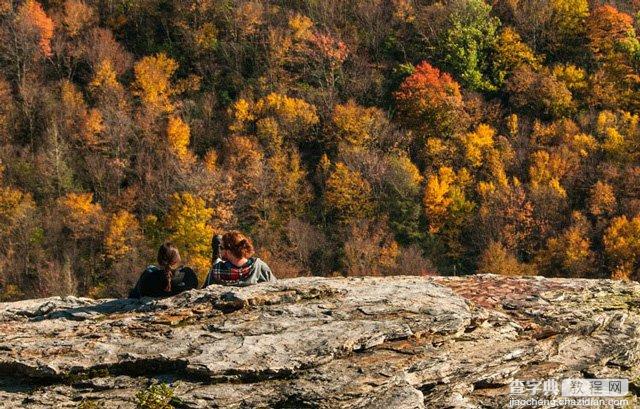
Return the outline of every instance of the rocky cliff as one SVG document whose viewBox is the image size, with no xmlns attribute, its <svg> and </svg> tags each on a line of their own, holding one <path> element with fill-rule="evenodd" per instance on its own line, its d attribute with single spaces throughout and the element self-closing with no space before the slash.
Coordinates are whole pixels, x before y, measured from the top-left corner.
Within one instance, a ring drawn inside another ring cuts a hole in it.
<svg viewBox="0 0 640 409">
<path fill-rule="evenodd" d="M 335 279 L 301 278 L 243 288 L 213 286 L 162 300 L 95 300 L 67 296 L 0 304 L 0 407 L 80 407 L 131 408 L 145 399 L 140 393 L 156 382 L 169 384 L 173 406 L 189 408 L 221 407 L 324 408 L 508 408 L 511 381 L 576 378 L 630 378 L 629 407 L 640 407 L 640 284 L 606 280 L 521 278 L 480 275 L 467 277 L 412 277 Z"/>
</svg>

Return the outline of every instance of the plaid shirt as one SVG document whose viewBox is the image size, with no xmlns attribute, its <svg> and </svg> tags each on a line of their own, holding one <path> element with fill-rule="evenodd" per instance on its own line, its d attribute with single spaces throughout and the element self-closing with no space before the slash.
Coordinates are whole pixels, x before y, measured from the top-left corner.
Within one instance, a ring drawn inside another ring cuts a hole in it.
<svg viewBox="0 0 640 409">
<path fill-rule="evenodd" d="M 272 273 L 270 269 L 266 263 L 257 257 L 252 257 L 243 266 L 237 267 L 230 262 L 221 259 L 217 259 L 206 278 L 203 288 L 212 284 L 233 285 L 249 285 L 267 281 L 275 282 L 276 278 Z"/>
<path fill-rule="evenodd" d="M 207 284 L 212 283 L 234 283 L 247 280 L 251 274 L 253 269 L 253 265 L 255 261 L 255 258 L 250 258 L 243 266 L 237 267 L 229 261 L 221 261 L 216 263 L 210 271 Z"/>
</svg>

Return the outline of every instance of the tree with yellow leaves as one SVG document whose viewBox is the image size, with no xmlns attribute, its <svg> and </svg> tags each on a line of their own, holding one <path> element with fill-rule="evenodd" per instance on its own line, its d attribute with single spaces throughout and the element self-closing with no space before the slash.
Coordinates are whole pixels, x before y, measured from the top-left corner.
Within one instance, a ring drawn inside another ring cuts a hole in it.
<svg viewBox="0 0 640 409">
<path fill-rule="evenodd" d="M 336 136 L 337 142 L 345 142 L 351 145 L 360 146 L 371 144 L 381 133 L 382 129 L 387 126 L 388 121 L 383 111 L 378 108 L 372 107 L 367 108 L 358 106 L 352 99 L 345 104 L 337 104 L 333 110 L 332 119 L 336 129 Z"/>
<path fill-rule="evenodd" d="M 589 86 L 587 73 L 584 69 L 572 64 L 558 64 L 553 67 L 552 73 L 556 78 L 564 83 L 569 91 L 571 91 L 574 96 L 584 97 Z"/>
<path fill-rule="evenodd" d="M 479 167 L 486 161 L 486 153 L 492 149 L 494 145 L 495 130 L 491 126 L 484 124 L 480 124 L 477 128 L 475 132 L 471 132 L 464 135 L 461 139 L 466 152 L 466 158 L 473 167 Z"/>
<path fill-rule="evenodd" d="M 117 78 L 117 74 L 110 60 L 102 60 L 99 64 L 89 85 L 89 88 L 95 96 L 110 96 L 117 101 L 122 101 L 122 97 L 124 90 Z"/>
<path fill-rule="evenodd" d="M 638 260 L 640 260 L 640 216 L 629 219 L 624 215 L 613 219 L 603 238 L 603 242 L 608 263 L 612 278 L 617 279 L 638 279 Z"/>
<path fill-rule="evenodd" d="M 247 126 L 251 121 L 255 120 L 255 117 L 252 111 L 253 110 L 252 106 L 248 100 L 241 98 L 233 103 L 229 109 L 228 113 L 232 120 L 232 122 L 229 127 L 229 130 L 235 133 L 241 133 L 245 131 Z"/>
<path fill-rule="evenodd" d="M 319 120 L 314 106 L 301 99 L 289 97 L 285 95 L 276 93 L 272 93 L 258 100 L 253 108 L 256 116 L 261 117 L 272 116 L 276 118 L 283 127 L 291 132 L 297 132 L 302 131 L 318 123 Z"/>
<path fill-rule="evenodd" d="M 536 151 L 531 156 L 531 164 L 529 171 L 532 189 L 536 190 L 544 186 L 549 187 L 561 197 L 566 197 L 567 193 L 560 183 L 560 179 L 565 175 L 568 170 L 566 161 L 559 155 L 555 152 L 550 153 L 546 151 Z"/>
<path fill-rule="evenodd" d="M 433 174 L 428 176 L 423 198 L 423 203 L 428 222 L 430 233 L 439 233 L 444 229 L 459 229 L 470 214 L 474 207 L 473 203 L 467 200 L 464 191 L 470 181 L 470 175 L 466 169 L 462 169 L 456 173 L 452 168 L 446 167 L 441 167 L 437 174 Z"/>
<path fill-rule="evenodd" d="M 448 160 L 463 162 L 473 172 L 476 179 L 495 182 L 501 185 L 507 185 L 506 165 L 512 160 L 514 154 L 510 144 L 506 138 L 501 136 L 496 136 L 496 132 L 494 128 L 486 124 L 479 124 L 474 131 L 457 136 L 454 142 L 458 145 L 453 149 L 462 153 L 463 157 L 458 159 L 457 156 Z"/>
<path fill-rule="evenodd" d="M 614 211 L 617 205 L 617 201 L 614 189 L 610 184 L 602 181 L 598 181 L 591 188 L 588 201 L 588 209 L 591 214 L 599 218 L 609 215 Z"/>
<path fill-rule="evenodd" d="M 176 93 L 172 83 L 172 78 L 178 67 L 178 63 L 174 60 L 168 57 L 163 52 L 152 56 L 146 56 L 136 63 L 134 69 L 135 76 L 134 87 L 134 94 L 140 97 L 143 105 L 153 110 L 157 110 L 161 112 L 171 112 L 174 108 L 173 104 L 170 99 L 172 95 Z"/>
<path fill-rule="evenodd" d="M 189 125 L 185 123 L 182 119 L 176 116 L 170 116 L 168 120 L 167 128 L 166 132 L 170 150 L 181 162 L 192 162 L 194 159 L 188 148 L 190 140 L 190 130 Z"/>
<path fill-rule="evenodd" d="M 534 267 L 528 264 L 521 262 L 508 250 L 500 242 L 492 241 L 482 253 L 478 262 L 477 271 L 478 274 L 497 274 L 507 276 L 535 275 L 536 271 Z"/>
<path fill-rule="evenodd" d="M 256 118 L 262 118 L 271 117 L 275 119 L 282 129 L 287 135 L 300 137 L 304 135 L 312 126 L 316 125 L 319 121 L 315 106 L 299 98 L 293 98 L 282 94 L 272 93 L 258 100 L 254 106 L 254 111 Z"/>
<path fill-rule="evenodd" d="M 134 65 L 135 80 L 133 86 L 134 95 L 139 96 L 144 106 L 152 111 L 159 112 L 172 112 L 175 108 L 171 98 L 173 95 L 181 93 L 189 89 L 199 89 L 200 79 L 196 76 L 192 76 L 184 80 L 173 82 L 172 78 L 178 68 L 178 63 L 174 60 L 163 53 L 144 57 Z"/>
<path fill-rule="evenodd" d="M 108 297 L 119 296 L 128 292 L 133 286 L 138 277 L 139 269 L 152 255 L 151 250 L 147 244 L 142 232 L 141 226 L 136 217 L 132 214 L 125 210 L 121 210 L 108 216 L 103 243 L 103 256 L 107 269 L 101 274 L 99 279 L 89 291 L 93 296 Z"/>
<path fill-rule="evenodd" d="M 100 111 L 96 109 L 88 109 L 83 97 L 74 84 L 66 80 L 61 83 L 60 99 L 64 108 L 59 110 L 60 124 L 60 130 L 66 134 L 72 140 L 77 144 L 88 147 L 95 147 L 101 143 L 98 136 L 104 128 L 102 115 Z"/>
<path fill-rule="evenodd" d="M 468 224 L 475 208 L 475 203 L 469 200 L 465 193 L 471 183 L 471 176 L 465 167 L 456 172 L 451 167 L 441 167 L 438 172 L 428 175 L 422 200 L 430 241 L 430 257 L 444 268 L 451 263 L 456 264 L 464 263 L 468 260 L 464 256 L 465 251 L 462 238 L 463 231 L 468 228 Z"/>
<path fill-rule="evenodd" d="M 0 187 L 0 234 L 5 238 L 13 232 L 16 227 L 32 214 L 36 207 L 31 194 L 23 192 L 21 190 L 10 187 Z"/>
<path fill-rule="evenodd" d="M 298 14 L 294 14 L 288 21 L 288 26 L 292 33 L 292 37 L 297 41 L 302 41 L 309 40 L 313 34 L 311 30 L 313 26 L 313 21 L 308 17 L 304 15 Z"/>
<path fill-rule="evenodd" d="M 601 140 L 601 147 L 609 160 L 622 164 L 633 163 L 639 158 L 636 147 L 640 140 L 638 123 L 639 125 L 640 115 L 625 111 L 619 111 L 615 112 L 604 110 L 599 113 L 596 122 L 597 137 Z"/>
<path fill-rule="evenodd" d="M 429 222 L 429 232 L 436 233 L 444 226 L 446 218 L 449 214 L 449 208 L 453 200 L 449 197 L 450 185 L 454 180 L 455 174 L 451 168 L 443 167 L 438 173 L 428 177 L 423 198 L 423 203 Z"/>
<path fill-rule="evenodd" d="M 371 216 L 374 206 L 371 196 L 372 190 L 370 185 L 362 176 L 360 172 L 351 170 L 343 163 L 340 162 L 336 164 L 334 169 L 326 181 L 324 200 L 325 207 L 331 216 L 340 223 L 348 223 L 356 219 L 363 219 Z"/>
<path fill-rule="evenodd" d="M 257 181 L 262 175 L 264 170 L 263 165 L 264 153 L 260 148 L 255 139 L 243 136 L 235 136 L 230 138 L 224 147 L 223 158 L 223 171 L 232 177 L 237 188 L 253 192 Z"/>
<path fill-rule="evenodd" d="M 210 264 L 210 244 L 213 230 L 210 224 L 213 210 L 207 207 L 205 201 L 198 197 L 186 192 L 172 194 L 169 210 L 163 219 L 163 225 L 168 234 L 168 240 L 178 247 L 185 263 L 191 265 L 198 273 L 200 280 L 203 281 Z"/>
<path fill-rule="evenodd" d="M 536 259 L 536 263 L 544 274 L 554 276 L 561 275 L 567 277 L 589 277 L 595 270 L 595 255 L 591 248 L 591 241 L 589 237 L 591 227 L 585 217 L 578 212 L 574 212 L 572 224 L 559 235 L 551 237 L 547 240 L 545 249 L 539 253 Z"/>
<path fill-rule="evenodd" d="M 478 232 L 477 237 L 478 244 L 485 248 L 492 242 L 499 242 L 512 254 L 520 260 L 526 259 L 533 252 L 532 236 L 535 226 L 535 221 L 533 215 L 534 210 L 532 204 L 528 198 L 524 187 L 517 178 L 513 178 L 507 185 L 502 185 L 491 182 L 480 182 L 477 186 L 480 202 L 477 215 L 477 222 L 473 229 Z"/>
<path fill-rule="evenodd" d="M 565 147 L 548 152 L 543 150 L 535 152 L 531 155 L 531 164 L 529 169 L 530 179 L 530 193 L 529 197 L 534 207 L 534 215 L 538 231 L 538 239 L 545 240 L 556 233 L 566 221 L 569 204 L 569 198 L 567 190 L 563 183 L 567 176 L 574 172 L 573 154 Z"/>
<path fill-rule="evenodd" d="M 118 260 L 133 252 L 138 251 L 138 247 L 141 245 L 142 235 L 140 225 L 136 217 L 124 209 L 111 215 L 108 220 L 106 232 L 104 240 L 105 255 L 106 259 L 113 261 Z"/>
<path fill-rule="evenodd" d="M 101 235 L 102 230 L 104 229 L 105 215 L 101 205 L 93 202 L 93 193 L 70 193 L 65 196 L 60 198 L 57 201 L 61 214 L 61 220 L 63 224 L 71 233 L 71 237 L 77 240 L 91 238 L 95 238 Z"/>
<path fill-rule="evenodd" d="M 274 213 L 272 217 L 281 227 L 292 217 L 296 217 L 301 215 L 311 199 L 311 195 L 310 188 L 306 182 L 306 172 L 302 166 L 300 154 L 295 150 L 288 152 L 279 152 L 268 158 L 267 163 L 265 177 L 267 178 L 268 188 L 262 193 L 269 193 L 262 201 L 264 203 L 270 202 L 272 206 L 271 213 Z"/>
<path fill-rule="evenodd" d="M 104 272 L 101 268 L 103 242 L 105 226 L 107 218 L 100 204 L 93 202 L 93 193 L 70 193 L 57 199 L 57 205 L 54 214 L 57 220 L 49 222 L 61 230 L 54 232 L 54 238 L 61 241 L 57 244 L 62 250 L 56 255 L 59 263 L 67 265 L 76 274 L 72 277 L 70 271 L 64 279 L 72 283 L 77 280 L 78 290 L 84 292 L 88 291 L 101 281 Z"/>
<path fill-rule="evenodd" d="M 232 121 L 229 129 L 236 134 L 256 132 L 265 149 L 273 152 L 279 149 L 283 143 L 290 143 L 307 139 L 307 132 L 319 121 L 315 106 L 301 99 L 293 98 L 283 94 L 271 93 L 253 103 L 241 98 L 234 102 L 228 111 Z"/>
<path fill-rule="evenodd" d="M 509 75 L 516 69 L 524 65 L 527 65 L 537 69 L 541 64 L 541 58 L 535 54 L 531 48 L 523 41 L 517 31 L 511 27 L 505 27 L 498 36 L 495 51 L 496 54 L 493 61 L 493 73 L 497 84 L 502 85 Z"/>
</svg>

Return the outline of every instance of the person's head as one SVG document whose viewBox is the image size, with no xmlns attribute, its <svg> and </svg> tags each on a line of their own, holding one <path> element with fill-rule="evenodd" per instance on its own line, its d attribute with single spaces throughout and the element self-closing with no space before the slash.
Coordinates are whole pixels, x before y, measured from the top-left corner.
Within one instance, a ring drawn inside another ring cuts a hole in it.
<svg viewBox="0 0 640 409">
<path fill-rule="evenodd" d="M 222 247 L 221 245 L 222 254 L 228 259 L 230 255 L 235 259 L 250 258 L 254 253 L 254 249 L 251 240 L 238 231 L 233 231 L 227 233 L 222 236 Z"/>
<path fill-rule="evenodd" d="M 180 255 L 177 248 L 173 244 L 169 242 L 164 242 L 160 247 L 158 251 L 157 260 L 158 264 L 165 270 L 174 270 L 178 268 L 181 262 Z"/>
</svg>

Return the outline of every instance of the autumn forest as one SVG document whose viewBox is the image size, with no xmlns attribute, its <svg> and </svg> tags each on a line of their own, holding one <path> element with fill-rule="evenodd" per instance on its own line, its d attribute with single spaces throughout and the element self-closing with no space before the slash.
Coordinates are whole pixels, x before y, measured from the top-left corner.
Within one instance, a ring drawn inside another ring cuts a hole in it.
<svg viewBox="0 0 640 409">
<path fill-rule="evenodd" d="M 407 275 L 488 273 L 639 280 L 640 271 L 640 1 L 575 0 L 0 0 L 0 301 L 63 294 L 116 297 L 125 295 L 164 240 L 171 240 L 202 279 L 210 266 L 210 241 L 213 233 L 237 228 L 253 238 L 257 252 L 279 278 L 307 275 Z"/>
</svg>

